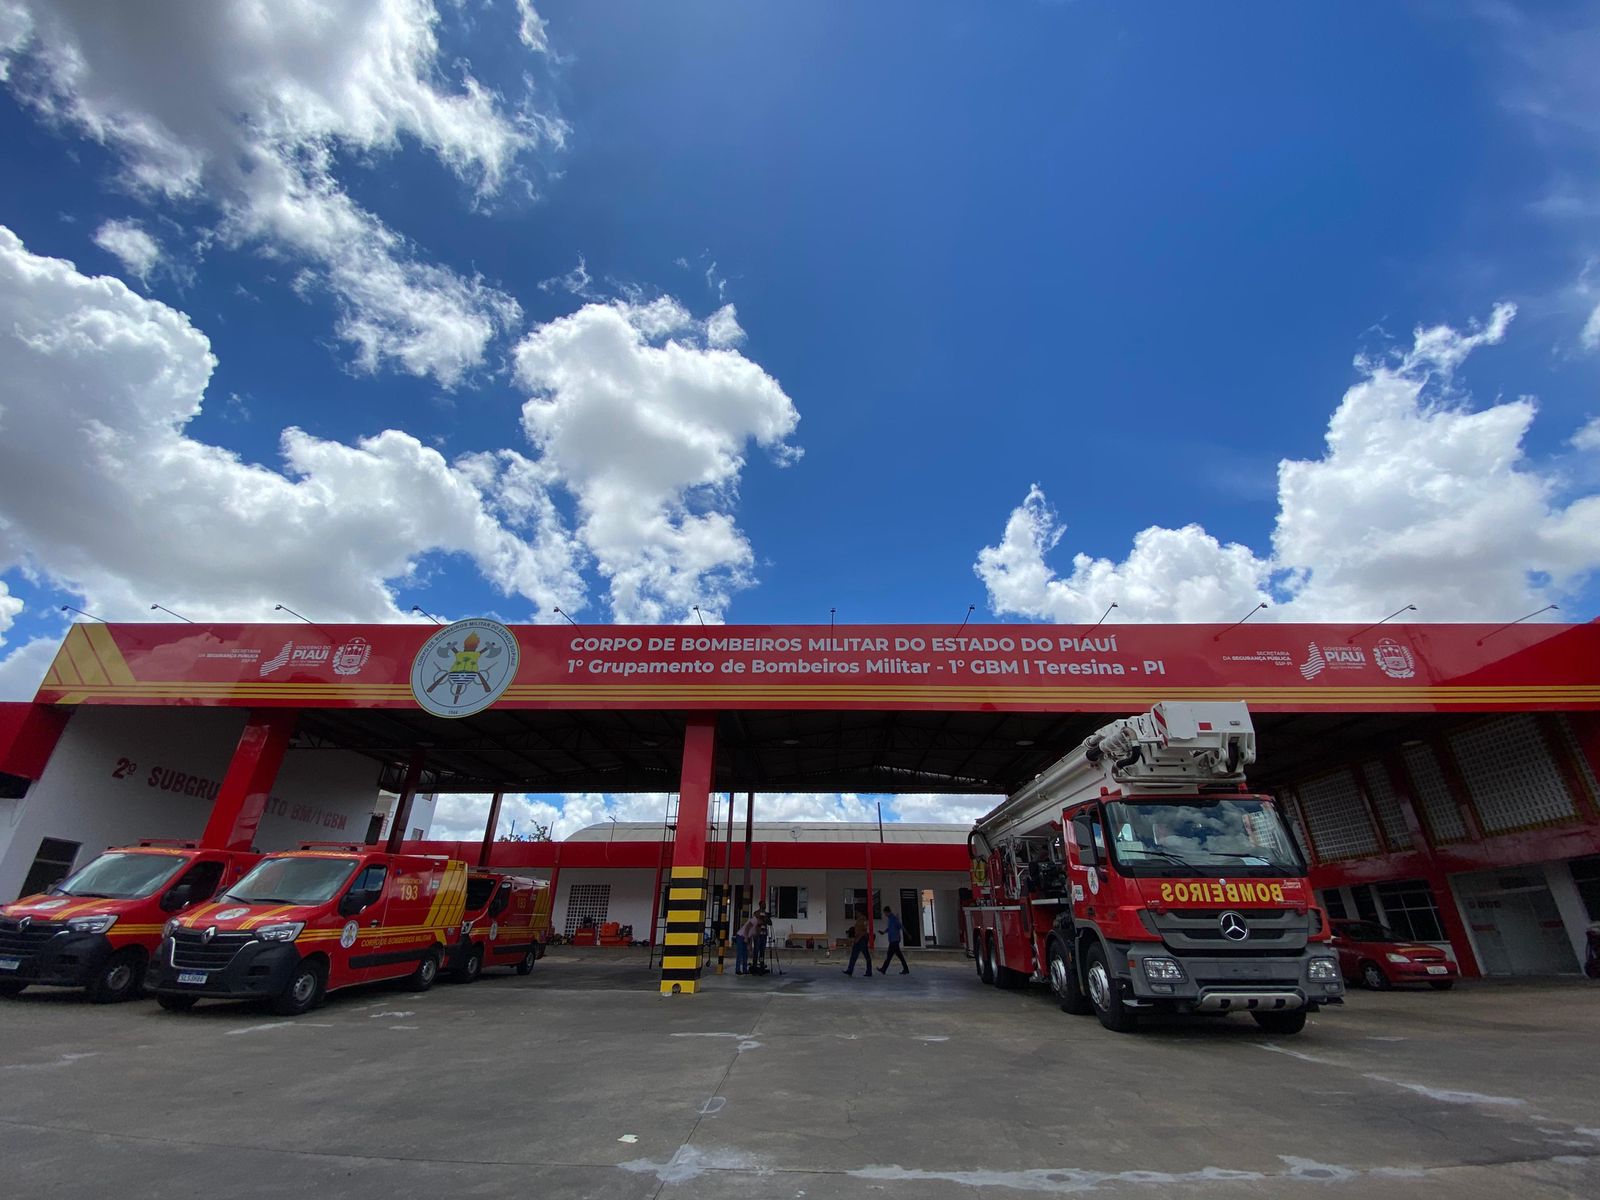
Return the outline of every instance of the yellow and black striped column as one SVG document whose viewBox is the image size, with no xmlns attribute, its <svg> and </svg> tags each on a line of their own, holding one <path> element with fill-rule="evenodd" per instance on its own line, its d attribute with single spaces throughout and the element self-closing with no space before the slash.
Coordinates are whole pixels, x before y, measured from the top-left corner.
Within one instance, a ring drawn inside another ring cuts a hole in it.
<svg viewBox="0 0 1600 1200">
<path fill-rule="evenodd" d="M 666 907 L 665 937 L 660 986 L 662 994 L 692 994 L 697 991 L 704 960 L 704 931 L 710 869 L 704 866 L 674 866 L 671 871 Z"/>
</svg>

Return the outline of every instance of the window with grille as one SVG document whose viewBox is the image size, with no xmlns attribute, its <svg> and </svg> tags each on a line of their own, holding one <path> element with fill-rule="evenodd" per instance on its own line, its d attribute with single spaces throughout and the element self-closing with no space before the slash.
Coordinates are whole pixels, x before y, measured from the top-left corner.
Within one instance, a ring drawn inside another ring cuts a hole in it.
<svg viewBox="0 0 1600 1200">
<path fill-rule="evenodd" d="M 1387 925 L 1400 936 L 1426 942 L 1445 941 L 1440 914 L 1430 887 L 1424 880 L 1410 880 L 1375 885 L 1375 890 L 1384 910 Z"/>
<path fill-rule="evenodd" d="M 1435 842 L 1465 841 L 1467 835 L 1464 822 L 1432 747 L 1424 744 L 1404 748 L 1403 754 L 1404 762 L 1416 791 L 1416 798 L 1421 805 L 1424 817 Z"/>
<path fill-rule="evenodd" d="M 1409 849 L 1413 843 L 1401 809 L 1399 800 L 1387 771 L 1380 761 L 1371 761 L 1362 766 L 1362 778 L 1389 845 L 1394 850 Z"/>
<path fill-rule="evenodd" d="M 1581 749 L 1565 715 L 1557 714 L 1555 719 L 1559 732 L 1559 737 L 1570 761 L 1573 762 L 1579 774 L 1587 787 L 1589 796 L 1596 804 L 1600 804 L 1600 784 L 1586 756 Z"/>
<path fill-rule="evenodd" d="M 1341 770 L 1300 785 L 1299 793 L 1319 856 L 1324 860 L 1356 857 L 1378 853 L 1379 847 L 1376 834 L 1352 774 L 1346 770 Z"/>
<path fill-rule="evenodd" d="M 1493 719 L 1456 734 L 1449 740 L 1485 834 L 1567 821 L 1576 816 L 1572 797 L 1534 716 L 1524 713 Z"/>
<path fill-rule="evenodd" d="M 573 884 L 569 890 L 564 933 L 570 937 L 581 924 L 601 925 L 606 922 L 611 884 Z"/>
</svg>

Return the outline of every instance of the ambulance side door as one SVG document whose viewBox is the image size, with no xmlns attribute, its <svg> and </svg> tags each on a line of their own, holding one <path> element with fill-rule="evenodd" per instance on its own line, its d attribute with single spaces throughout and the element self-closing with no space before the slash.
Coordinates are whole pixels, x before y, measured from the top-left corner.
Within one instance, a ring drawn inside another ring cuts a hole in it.
<svg viewBox="0 0 1600 1200">
<path fill-rule="evenodd" d="M 375 978 L 389 979 L 403 977 L 415 970 L 424 952 L 435 945 L 435 933 L 428 927 L 428 919 L 438 893 L 439 873 L 416 859 L 396 859 L 392 864 L 384 922 L 386 944 Z"/>
<path fill-rule="evenodd" d="M 329 945 L 330 961 L 330 986 L 342 986 L 384 977 L 380 963 L 388 948 L 381 944 L 392 884 L 387 866 L 381 863 L 369 863 L 357 871 L 341 897 L 338 914 L 342 921 L 342 937 Z"/>
</svg>

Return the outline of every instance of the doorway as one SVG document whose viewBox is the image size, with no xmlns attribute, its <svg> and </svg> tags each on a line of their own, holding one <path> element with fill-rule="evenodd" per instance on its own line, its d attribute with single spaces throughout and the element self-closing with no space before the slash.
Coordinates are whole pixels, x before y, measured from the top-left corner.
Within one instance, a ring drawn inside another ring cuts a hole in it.
<svg viewBox="0 0 1600 1200">
<path fill-rule="evenodd" d="M 920 947 L 922 943 L 922 925 L 920 895 L 916 889 L 902 888 L 899 892 L 899 913 L 902 925 L 903 944 L 907 947 Z"/>
<path fill-rule="evenodd" d="M 1540 869 L 1463 878 L 1459 886 L 1479 956 L 1486 976 L 1519 976 L 1575 973 L 1579 969 L 1561 915 Z"/>
</svg>

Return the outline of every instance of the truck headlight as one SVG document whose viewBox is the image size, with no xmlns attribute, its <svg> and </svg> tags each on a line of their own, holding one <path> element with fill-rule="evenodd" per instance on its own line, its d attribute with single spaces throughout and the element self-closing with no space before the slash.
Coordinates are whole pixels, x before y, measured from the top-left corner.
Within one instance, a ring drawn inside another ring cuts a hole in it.
<svg viewBox="0 0 1600 1200">
<path fill-rule="evenodd" d="M 1333 981 L 1339 979 L 1339 966 L 1336 958 L 1318 957 L 1310 960 L 1308 967 L 1308 978 L 1313 981 Z"/>
<path fill-rule="evenodd" d="M 1147 978 L 1152 981 L 1177 982 L 1185 980 L 1186 976 L 1182 967 L 1175 959 L 1160 957 L 1147 957 L 1142 960 L 1143 969 Z"/>
<path fill-rule="evenodd" d="M 163 927 L 163 937 L 171 938 L 179 927 L 179 919 L 175 917 L 168 920 Z"/>
<path fill-rule="evenodd" d="M 1391 952 L 1386 954 L 1386 958 L 1390 963 L 1406 964 L 1412 961 L 1405 955 Z"/>
<path fill-rule="evenodd" d="M 116 914 L 99 914 L 71 918 L 66 922 L 68 930 L 75 933 L 83 933 L 102 934 L 108 931 L 116 922 L 118 918 Z"/>
<path fill-rule="evenodd" d="M 255 936 L 260 940 L 270 942 L 292 942 L 298 937 L 304 926 L 304 922 L 291 922 L 264 926 L 255 931 Z"/>
</svg>

